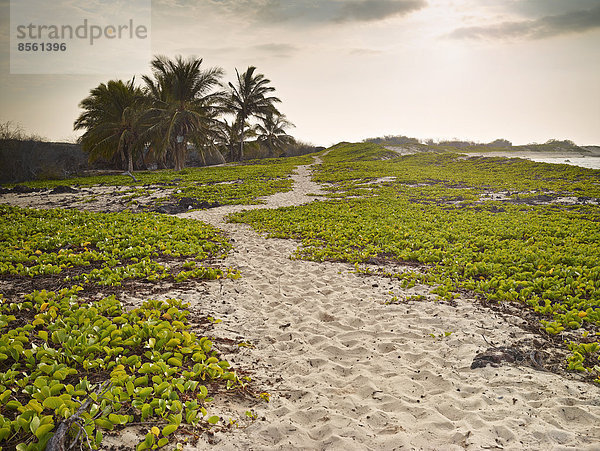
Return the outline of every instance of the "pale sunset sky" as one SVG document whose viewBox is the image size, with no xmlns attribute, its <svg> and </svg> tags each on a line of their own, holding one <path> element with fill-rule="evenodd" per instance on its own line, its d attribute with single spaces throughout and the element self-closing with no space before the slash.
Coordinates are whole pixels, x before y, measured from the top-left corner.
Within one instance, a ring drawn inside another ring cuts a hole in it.
<svg viewBox="0 0 600 451">
<path fill-rule="evenodd" d="M 324 147 L 343 140 L 354 141 L 386 134 L 400 134 L 420 138 L 446 139 L 457 138 L 486 142 L 503 137 L 517 144 L 546 141 L 551 138 L 570 139 L 581 145 L 600 144 L 600 0 L 159 0 L 151 2 L 151 54 L 201 56 L 204 67 L 220 66 L 226 71 L 225 82 L 233 80 L 236 67 L 241 71 L 253 64 L 271 80 L 282 103 L 279 108 L 297 127 L 290 132 L 298 138 Z M 10 1 L 0 0 L 0 121 L 20 123 L 27 132 L 36 133 L 53 140 L 72 140 L 77 136 L 71 128 L 80 111 L 77 104 L 99 83 L 118 78 L 125 79 L 150 73 L 148 66 L 136 73 L 125 73 L 119 64 L 109 65 L 104 74 L 88 75 L 10 74 Z M 113 4 L 117 10 L 121 1 L 54 0 L 55 9 L 76 4 Z"/>
</svg>

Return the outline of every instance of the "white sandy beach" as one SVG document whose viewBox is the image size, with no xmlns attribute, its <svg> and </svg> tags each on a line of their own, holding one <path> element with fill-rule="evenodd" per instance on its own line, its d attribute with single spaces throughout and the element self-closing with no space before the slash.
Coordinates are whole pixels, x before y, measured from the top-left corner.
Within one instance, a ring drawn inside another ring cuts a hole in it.
<svg viewBox="0 0 600 451">
<path fill-rule="evenodd" d="M 319 186 L 310 181 L 310 166 L 297 168 L 293 191 L 268 197 L 266 206 L 229 206 L 185 213 L 181 217 L 208 222 L 222 229 L 233 241 L 234 249 L 221 264 L 240 269 L 243 278 L 198 284 L 196 288 L 167 293 L 161 297 L 179 297 L 191 303 L 194 309 L 223 320 L 212 329 L 217 337 L 249 342 L 253 347 L 242 347 L 239 352 L 222 355 L 239 367 L 250 370 L 258 384 L 271 394 L 271 402 L 248 406 L 247 402 L 220 397 L 209 410 L 226 418 L 244 418 L 244 412 L 252 408 L 258 419 L 248 426 L 203 437 L 197 445 L 186 445 L 185 449 L 254 450 L 324 449 L 341 450 L 563 449 L 600 450 L 600 387 L 525 367 L 503 363 L 501 367 L 470 368 L 475 355 L 492 346 L 506 346 L 531 335 L 520 327 L 522 319 L 492 312 L 470 299 L 458 299 L 454 305 L 429 299 L 387 305 L 394 295 L 401 299 L 414 294 L 428 294 L 428 287 L 401 289 L 399 281 L 355 274 L 353 265 L 338 263 L 317 263 L 289 259 L 298 243 L 288 240 L 262 238 L 247 225 L 223 223 L 226 214 L 246 208 L 273 208 L 310 202 L 319 191 Z M 131 430 L 106 441 L 106 446 L 135 446 L 135 437 Z"/>
<path fill-rule="evenodd" d="M 427 287 L 416 287 L 407 292 L 395 281 L 375 276 L 358 276 L 350 264 L 302 262 L 289 259 L 297 244 L 288 240 L 264 239 L 245 225 L 222 223 L 224 214 L 244 208 L 235 206 L 187 213 L 180 216 L 211 222 L 234 239 L 235 249 L 223 263 L 240 269 L 243 279 L 207 285 L 208 293 L 200 298 L 197 293 L 181 293 L 189 302 L 198 302 L 224 321 L 214 327 L 216 335 L 247 340 L 255 346 L 231 358 L 242 366 L 253 368 L 272 395 L 270 403 L 255 407 L 259 419 L 247 428 L 217 436 L 193 449 L 460 449 L 600 449 L 600 388 L 588 384 L 571 381 L 550 373 L 508 365 L 471 370 L 474 355 L 490 347 L 508 345 L 529 334 L 518 327 L 522 320 L 515 317 L 501 317 L 467 299 L 459 299 L 456 306 L 432 301 L 411 302 L 398 305 L 385 305 L 395 295 L 401 297 L 427 292 Z M 319 192 L 319 187 L 310 181 L 308 167 L 300 167 L 294 177 L 294 191 L 268 198 L 267 209 L 312 201 L 306 194 Z M 453 332 L 449 337 L 438 338 L 446 332 Z"/>
</svg>

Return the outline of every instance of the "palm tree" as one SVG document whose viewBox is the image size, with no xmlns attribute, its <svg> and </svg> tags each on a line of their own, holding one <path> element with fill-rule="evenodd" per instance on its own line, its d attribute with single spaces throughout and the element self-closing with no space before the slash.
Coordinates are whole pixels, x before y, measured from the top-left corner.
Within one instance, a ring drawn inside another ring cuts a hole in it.
<svg viewBox="0 0 600 451">
<path fill-rule="evenodd" d="M 240 161 L 243 157 L 243 150 L 246 121 L 250 116 L 265 115 L 272 113 L 278 113 L 273 103 L 279 103 L 280 99 L 268 95 L 276 89 L 268 85 L 271 81 L 262 74 L 255 74 L 256 67 L 250 66 L 241 76 L 236 68 L 237 79 L 236 85 L 229 83 L 230 91 L 229 108 L 236 114 L 239 130 L 239 155 L 236 156 Z"/>
<path fill-rule="evenodd" d="M 262 123 L 257 124 L 255 129 L 258 134 L 258 141 L 266 145 L 270 156 L 276 156 L 275 152 L 278 147 L 279 149 L 287 144 L 291 144 L 294 142 L 294 138 L 286 133 L 285 129 L 294 126 L 283 114 L 276 114 L 269 112 L 268 114 L 260 118 Z"/>
<path fill-rule="evenodd" d="M 120 80 L 112 80 L 107 83 L 103 83 L 90 91 L 90 95 L 81 101 L 79 106 L 84 110 L 74 123 L 74 130 L 86 129 L 85 133 L 79 138 L 83 150 L 88 152 L 92 161 L 102 157 L 109 160 L 119 157 L 131 174 L 133 170 L 133 158 L 143 151 L 144 143 L 142 137 L 144 132 L 143 111 L 145 99 L 142 90 L 134 85 L 134 79 L 124 83 Z"/>
<path fill-rule="evenodd" d="M 201 66 L 203 60 L 198 58 L 184 59 L 179 55 L 173 61 L 163 56 L 157 56 L 151 61 L 153 78 L 145 75 L 143 79 L 146 84 L 146 92 L 154 104 L 147 115 L 153 124 L 150 132 L 153 139 L 154 149 L 160 156 L 171 150 L 176 171 L 184 169 L 188 140 L 198 141 L 200 135 L 207 135 L 215 128 L 218 112 L 222 110 L 223 92 L 213 90 L 218 86 L 223 73 L 221 68 L 216 67 L 203 70 Z"/>
<path fill-rule="evenodd" d="M 227 157 L 230 162 L 234 159 L 235 148 L 239 137 L 238 124 L 234 119 L 231 123 L 225 118 L 220 121 L 215 129 L 215 133 L 213 136 L 213 142 L 220 150 L 223 155 Z"/>
</svg>

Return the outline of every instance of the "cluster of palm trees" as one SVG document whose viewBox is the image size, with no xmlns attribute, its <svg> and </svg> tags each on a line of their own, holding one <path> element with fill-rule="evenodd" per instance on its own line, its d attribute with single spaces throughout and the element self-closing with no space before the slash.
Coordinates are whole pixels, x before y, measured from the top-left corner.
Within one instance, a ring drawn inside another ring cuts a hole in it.
<svg viewBox="0 0 600 451">
<path fill-rule="evenodd" d="M 135 78 L 129 81 L 115 80 L 100 84 L 79 104 L 83 111 L 74 124 L 75 130 L 85 130 L 79 140 L 83 149 L 89 153 L 92 160 L 100 158 L 117 161 L 132 173 L 135 160 L 148 153 L 163 167 L 173 166 L 177 171 L 185 168 L 188 145 L 194 146 L 203 157 L 206 152 L 218 152 L 234 162 L 244 158 L 244 141 L 253 135 L 274 156 L 282 146 L 295 141 L 285 130 L 293 125 L 274 106 L 281 100 L 271 94 L 275 91 L 266 77 L 256 72 L 256 67 L 250 66 L 242 75 L 236 70 L 236 80 L 227 84 L 222 83 L 223 69 L 216 67 L 204 69 L 200 58 L 184 58 L 180 56 L 171 59 L 157 55 L 151 62 L 151 76 L 142 76 L 143 86 L 136 86 Z"/>
</svg>

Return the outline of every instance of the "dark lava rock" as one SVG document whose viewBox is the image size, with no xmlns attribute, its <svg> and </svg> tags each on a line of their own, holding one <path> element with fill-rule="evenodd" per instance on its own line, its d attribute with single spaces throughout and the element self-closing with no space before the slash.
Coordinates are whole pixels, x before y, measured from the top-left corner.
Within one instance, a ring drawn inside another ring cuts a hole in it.
<svg viewBox="0 0 600 451">
<path fill-rule="evenodd" d="M 35 192 L 39 192 L 44 191 L 44 189 L 38 188 L 33 188 L 23 185 L 16 185 L 13 189 L 8 191 L 11 192 L 21 194 L 25 194 Z"/>
<path fill-rule="evenodd" d="M 493 367 L 498 367 L 505 362 L 520 365 L 525 365 L 541 371 L 548 371 L 547 363 L 547 359 L 550 354 L 541 350 L 533 349 L 529 346 L 522 347 L 519 343 L 508 347 L 492 347 L 483 352 L 476 355 L 471 365 L 471 369 L 482 368 L 489 365 Z M 541 346 L 538 342 L 535 346 Z"/>
<path fill-rule="evenodd" d="M 76 193 L 79 191 L 69 186 L 57 186 L 52 190 L 50 194 L 59 194 L 72 193 Z"/>
<path fill-rule="evenodd" d="M 192 209 L 204 209 L 215 208 L 221 205 L 217 202 L 212 203 L 202 200 L 200 200 L 188 197 L 183 197 L 178 200 L 177 205 L 185 210 Z"/>
<path fill-rule="evenodd" d="M 475 357 L 471 365 L 471 369 L 482 368 L 488 365 L 495 367 L 499 366 L 503 361 L 506 362 L 513 363 L 517 360 L 517 356 L 513 349 L 505 348 L 493 348 L 486 350 L 488 351 L 479 354 Z"/>
<path fill-rule="evenodd" d="M 170 215 L 181 213 L 187 211 L 191 209 L 205 209 L 214 208 L 222 205 L 217 202 L 209 202 L 188 197 L 183 197 L 174 204 L 165 204 L 148 208 L 149 211 L 153 211 L 158 213 L 167 214 L 172 214 Z"/>
</svg>

